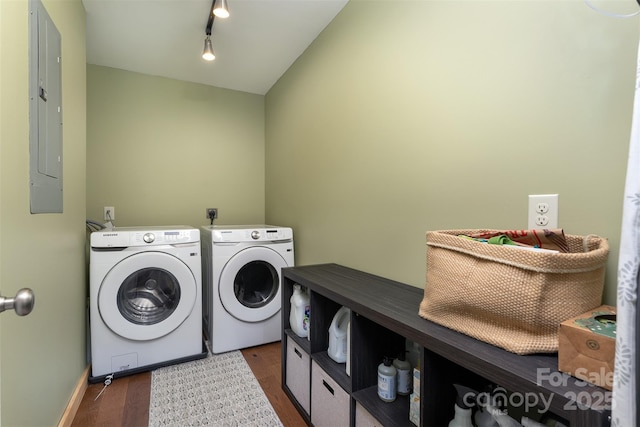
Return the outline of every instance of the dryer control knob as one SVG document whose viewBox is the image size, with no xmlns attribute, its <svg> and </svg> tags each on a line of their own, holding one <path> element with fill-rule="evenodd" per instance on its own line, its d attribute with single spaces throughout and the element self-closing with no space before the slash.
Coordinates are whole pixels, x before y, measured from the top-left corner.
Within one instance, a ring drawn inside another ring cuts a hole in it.
<svg viewBox="0 0 640 427">
<path fill-rule="evenodd" d="M 251 235 L 252 239 L 256 240 L 260 238 L 260 232 L 256 230 L 257 231 L 252 231 Z"/>
<path fill-rule="evenodd" d="M 155 235 L 152 233 L 147 233 L 143 235 L 143 240 L 147 243 L 152 243 L 155 239 Z"/>
</svg>

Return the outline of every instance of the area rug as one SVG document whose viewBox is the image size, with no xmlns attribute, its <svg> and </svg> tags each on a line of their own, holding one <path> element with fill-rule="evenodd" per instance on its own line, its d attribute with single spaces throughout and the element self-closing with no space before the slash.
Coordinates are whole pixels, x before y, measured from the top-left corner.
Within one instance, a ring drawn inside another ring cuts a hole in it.
<svg viewBox="0 0 640 427">
<path fill-rule="evenodd" d="M 283 426 L 240 351 L 233 351 L 215 355 L 209 354 L 206 358 L 158 369 L 152 372 L 149 414 L 149 427 L 159 426 L 249 426 L 262 427 Z"/>
</svg>

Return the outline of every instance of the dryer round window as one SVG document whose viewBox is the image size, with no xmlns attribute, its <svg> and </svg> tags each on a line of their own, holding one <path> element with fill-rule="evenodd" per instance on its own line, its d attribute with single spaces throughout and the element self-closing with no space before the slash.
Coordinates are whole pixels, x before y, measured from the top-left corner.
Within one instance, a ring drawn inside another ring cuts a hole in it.
<svg viewBox="0 0 640 427">
<path fill-rule="evenodd" d="M 265 306 L 271 302 L 277 294 L 279 286 L 279 275 L 272 265 L 263 261 L 251 261 L 242 267 L 236 275 L 234 282 L 234 292 L 237 299 L 241 304 L 249 308 L 257 308 Z"/>
<path fill-rule="evenodd" d="M 243 249 L 227 262 L 222 271 L 218 285 L 218 290 L 222 304 L 227 312 L 234 317 L 245 322 L 259 322 L 270 318 L 280 311 L 281 306 L 280 299 L 280 270 L 287 265 L 283 257 L 276 252 L 264 246 L 255 246 Z"/>
</svg>

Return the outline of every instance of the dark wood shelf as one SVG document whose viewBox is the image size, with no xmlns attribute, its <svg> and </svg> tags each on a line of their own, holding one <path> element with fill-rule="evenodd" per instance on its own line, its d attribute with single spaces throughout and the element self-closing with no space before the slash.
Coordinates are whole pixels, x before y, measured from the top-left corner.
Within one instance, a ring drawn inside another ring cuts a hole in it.
<svg viewBox="0 0 640 427">
<path fill-rule="evenodd" d="M 338 363 L 331 359 L 326 351 L 321 351 L 323 352 L 312 353 L 311 358 L 330 376 L 348 393 L 351 393 L 351 378 L 346 373 L 346 363 Z"/>
<path fill-rule="evenodd" d="M 310 350 L 311 346 L 310 342 L 308 339 L 299 337 L 292 329 L 285 329 L 284 331 L 285 335 L 290 337 L 308 354 L 310 354 Z"/>
<path fill-rule="evenodd" d="M 557 354 L 517 355 L 449 329 L 424 319 L 418 315 L 419 305 L 423 297 L 423 290 L 408 285 L 336 264 L 321 264 L 285 268 L 282 273 L 288 283 L 298 283 L 331 302 L 351 308 L 353 315 L 362 316 L 402 337 L 419 343 L 425 350 L 425 360 L 433 353 L 491 382 L 513 392 L 542 394 L 551 400 L 550 411 L 569 421 L 572 426 L 606 426 L 610 424 L 608 418 L 611 412 L 605 407 L 578 408 L 573 400 L 574 396 L 582 396 L 586 402 L 606 404 L 602 397 L 606 390 L 593 386 L 584 386 L 584 383 L 565 374 L 562 381 L 547 381 L 548 374 L 557 373 Z M 451 385 L 439 384 L 427 387 L 422 395 L 423 405 L 423 425 L 435 425 L 435 420 L 425 413 L 425 400 L 440 401 L 434 394 L 436 389 L 442 389 Z M 431 377 L 427 365 L 422 374 L 423 382 Z M 378 409 L 365 406 L 372 414 Z M 440 372 L 436 377 L 441 381 L 444 376 Z M 353 391 L 360 392 L 360 386 L 356 386 Z"/>
</svg>

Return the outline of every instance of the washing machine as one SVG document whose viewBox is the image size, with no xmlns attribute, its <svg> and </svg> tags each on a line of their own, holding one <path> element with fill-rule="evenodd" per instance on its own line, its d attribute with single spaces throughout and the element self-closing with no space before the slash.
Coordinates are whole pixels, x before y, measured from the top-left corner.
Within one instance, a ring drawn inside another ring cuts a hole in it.
<svg viewBox="0 0 640 427">
<path fill-rule="evenodd" d="M 237 226 L 205 226 L 201 228 L 203 269 L 204 307 L 203 328 L 212 353 L 221 353 L 281 340 L 281 306 L 282 268 L 294 265 L 293 232 L 291 228 L 266 225 L 239 225 Z"/>
<path fill-rule="evenodd" d="M 93 232 L 90 236 L 90 279 L 89 314 L 91 372 L 90 381 L 97 382 L 112 374 L 116 377 L 148 370 L 167 365 L 205 357 L 208 351 L 203 347 L 202 324 L 202 290 L 200 232 L 197 228 L 182 226 L 166 227 L 120 227 Z"/>
</svg>

